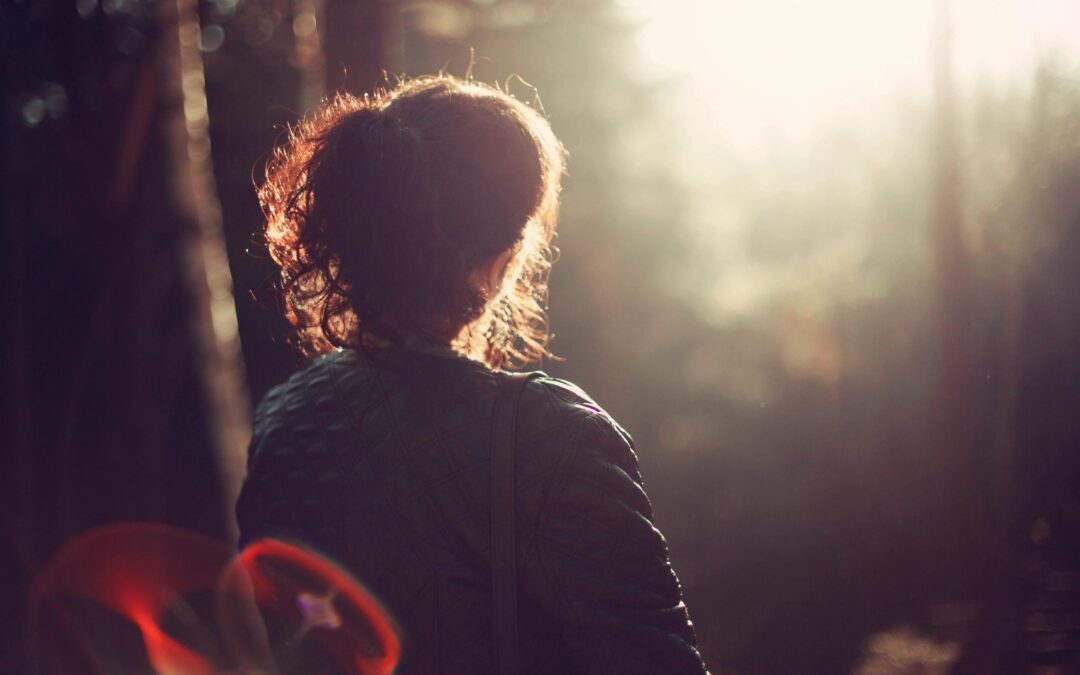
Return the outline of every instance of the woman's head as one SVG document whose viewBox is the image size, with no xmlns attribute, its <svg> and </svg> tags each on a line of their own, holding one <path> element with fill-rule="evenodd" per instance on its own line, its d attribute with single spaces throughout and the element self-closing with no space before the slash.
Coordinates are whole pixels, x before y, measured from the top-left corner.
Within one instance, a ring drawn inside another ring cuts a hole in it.
<svg viewBox="0 0 1080 675">
<path fill-rule="evenodd" d="M 265 234 L 271 256 L 281 267 L 285 305 L 306 352 L 319 352 L 335 347 L 362 347 L 366 341 L 400 344 L 415 337 L 447 344 L 496 366 L 532 361 L 546 354 L 547 329 L 543 311 L 563 161 L 562 149 L 546 121 L 535 110 L 494 88 L 446 76 L 406 80 L 392 89 L 363 98 L 342 94 L 290 130 L 286 142 L 276 149 L 258 193 L 267 221 Z"/>
</svg>

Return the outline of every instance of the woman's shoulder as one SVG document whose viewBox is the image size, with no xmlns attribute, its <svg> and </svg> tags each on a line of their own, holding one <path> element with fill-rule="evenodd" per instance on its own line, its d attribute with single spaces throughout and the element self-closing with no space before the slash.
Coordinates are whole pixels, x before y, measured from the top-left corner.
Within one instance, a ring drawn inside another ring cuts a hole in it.
<svg viewBox="0 0 1080 675">
<path fill-rule="evenodd" d="M 271 387 L 261 399 L 257 407 L 278 407 L 290 400 L 295 400 L 310 392 L 313 385 L 317 385 L 321 381 L 329 379 L 331 373 L 337 365 L 352 358 L 351 352 L 343 350 L 337 350 L 320 354 L 310 358 L 300 367 L 289 375 L 286 379 Z"/>
<path fill-rule="evenodd" d="M 633 440 L 629 433 L 600 405 L 583 388 L 568 380 L 537 372 L 528 382 L 522 394 L 518 417 L 519 436 L 526 445 L 557 450 L 557 454 L 586 451 L 600 453 L 620 465 L 636 470 L 637 461 L 633 451 Z"/>
<path fill-rule="evenodd" d="M 280 425 L 297 416 L 309 416 L 321 410 L 329 410 L 338 406 L 340 398 L 365 378 L 365 369 L 358 367 L 361 363 L 356 354 L 349 350 L 334 350 L 314 357 L 283 381 L 269 389 L 255 407 L 253 419 L 253 431 L 258 434 L 264 427 Z"/>
<path fill-rule="evenodd" d="M 531 415 L 544 412 L 564 418 L 565 421 L 596 416 L 611 417 L 583 388 L 568 380 L 551 376 L 542 371 L 535 371 L 522 392 L 521 407 Z"/>
</svg>

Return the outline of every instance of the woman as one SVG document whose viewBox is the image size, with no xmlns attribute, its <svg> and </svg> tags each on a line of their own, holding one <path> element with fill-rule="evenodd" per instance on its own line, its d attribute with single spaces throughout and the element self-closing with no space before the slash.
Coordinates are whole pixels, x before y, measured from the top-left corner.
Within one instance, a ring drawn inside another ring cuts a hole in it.
<svg viewBox="0 0 1080 675">
<path fill-rule="evenodd" d="M 391 610 L 403 632 L 402 673 L 492 673 L 493 659 L 490 469 L 493 405 L 507 366 L 533 362 L 547 353 L 543 308 L 563 159 L 562 147 L 536 111 L 494 88 L 442 76 L 409 80 L 371 98 L 341 96 L 291 131 L 271 161 L 259 195 L 267 218 L 266 235 L 272 257 L 281 266 L 285 306 L 306 350 L 320 357 L 267 395 L 256 411 L 248 474 L 236 509 L 244 541 L 269 536 L 298 538 L 335 558 L 373 589 Z M 577 386 L 540 374 L 526 384 L 518 406 L 515 450 L 516 529 L 521 673 L 705 673 L 664 539 L 654 526 L 629 435 Z"/>
</svg>

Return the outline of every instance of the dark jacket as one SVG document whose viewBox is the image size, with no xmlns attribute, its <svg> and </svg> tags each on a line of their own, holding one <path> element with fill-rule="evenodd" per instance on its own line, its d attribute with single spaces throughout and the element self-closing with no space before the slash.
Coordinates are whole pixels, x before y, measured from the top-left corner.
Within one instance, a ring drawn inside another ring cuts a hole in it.
<svg viewBox="0 0 1080 675">
<path fill-rule="evenodd" d="M 350 350 L 330 353 L 270 392 L 256 410 L 247 476 L 236 510 L 244 542 L 267 535 L 298 539 L 328 554 L 362 580 L 389 607 L 402 631 L 403 659 L 398 672 L 404 675 L 491 673 L 493 667 L 490 578 L 489 443 L 498 372 L 444 350 L 401 350 L 375 361 Z M 522 673 L 527 674 L 701 674 L 705 672 L 663 536 L 654 526 L 629 435 L 577 386 L 545 375 L 530 382 L 521 396 L 517 437 L 517 530 Z"/>
</svg>

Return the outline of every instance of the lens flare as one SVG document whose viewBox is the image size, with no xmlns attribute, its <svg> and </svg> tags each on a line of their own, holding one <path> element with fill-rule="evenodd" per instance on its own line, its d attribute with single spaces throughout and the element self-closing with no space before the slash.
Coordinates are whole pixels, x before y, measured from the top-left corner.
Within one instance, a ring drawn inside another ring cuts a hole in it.
<svg viewBox="0 0 1080 675">
<path fill-rule="evenodd" d="M 269 643 L 298 647 L 301 641 L 311 638 L 344 669 L 353 672 L 375 675 L 387 675 L 393 671 L 400 657 L 400 642 L 388 613 L 370 593 L 344 570 L 320 555 L 296 545 L 273 539 L 264 539 L 251 544 L 235 559 L 223 577 L 222 597 L 246 597 L 249 589 L 256 604 L 265 611 L 268 629 L 292 633 L 276 640 L 271 636 Z M 237 621 L 223 621 L 227 626 L 244 625 Z"/>
<path fill-rule="evenodd" d="M 69 607 L 58 601 L 66 594 L 100 604 L 133 622 L 139 629 L 150 665 L 159 673 L 210 674 L 213 668 L 204 657 L 180 643 L 162 629 L 161 620 L 164 610 L 185 594 L 212 589 L 222 569 L 229 560 L 230 552 L 226 544 L 198 534 L 166 525 L 147 523 L 126 523 L 103 527 L 84 534 L 63 547 L 37 579 L 34 590 L 34 608 L 63 614 Z M 98 646 L 94 661 L 111 664 L 128 662 L 133 656 L 108 652 L 108 646 Z M 70 622 L 75 617 L 52 617 Z M 78 634 L 78 625 L 71 628 Z"/>
<path fill-rule="evenodd" d="M 301 546 L 271 539 L 256 541 L 234 557 L 226 544 L 176 527 L 150 523 L 124 523 L 89 531 L 63 547 L 34 581 L 31 630 L 38 647 L 38 672 L 88 673 L 153 672 L 163 675 L 209 675 L 222 672 L 387 675 L 397 666 L 401 651 L 397 630 L 384 607 L 350 574 L 323 556 Z"/>
</svg>

